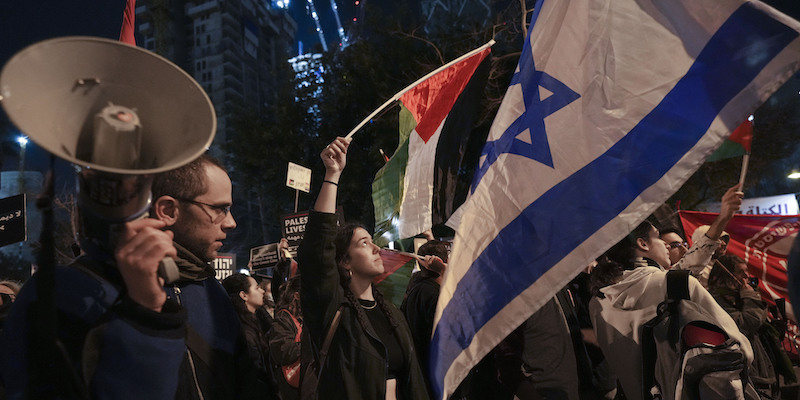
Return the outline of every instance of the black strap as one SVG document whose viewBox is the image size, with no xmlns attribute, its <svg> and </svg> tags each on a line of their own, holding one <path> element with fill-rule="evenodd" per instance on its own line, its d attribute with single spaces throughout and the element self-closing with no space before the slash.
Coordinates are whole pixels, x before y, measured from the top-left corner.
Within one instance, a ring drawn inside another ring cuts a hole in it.
<svg viewBox="0 0 800 400">
<path fill-rule="evenodd" d="M 665 298 L 665 302 L 658 307 L 658 314 L 642 326 L 641 344 L 642 350 L 642 381 L 643 399 L 652 399 L 650 391 L 655 384 L 655 367 L 657 359 L 657 354 L 655 340 L 653 336 L 653 329 L 666 318 L 674 317 L 669 320 L 668 334 L 670 343 L 675 349 L 679 333 L 679 318 L 675 317 L 678 311 L 678 307 L 681 300 L 690 300 L 688 283 L 689 271 L 681 270 L 672 270 L 667 272 L 666 277 L 667 292 Z"/>
<path fill-rule="evenodd" d="M 687 270 L 671 270 L 666 273 L 667 289 L 667 300 L 677 300 L 690 299 L 688 283 L 689 271 Z"/>
<path fill-rule="evenodd" d="M 334 334 L 339 324 L 341 318 L 342 310 L 342 306 L 340 306 L 334 316 L 330 327 L 325 339 L 322 347 L 319 354 L 319 365 L 318 378 L 321 377 L 321 373 L 324 366 L 326 357 Z"/>
<path fill-rule="evenodd" d="M 191 325 L 187 324 L 186 327 L 186 346 L 206 364 L 210 366 L 214 366 L 217 355 L 216 355 L 214 350 L 211 346 Z"/>
<path fill-rule="evenodd" d="M 303 372 L 301 377 L 300 396 L 300 400 L 318 399 L 317 389 L 324 365 L 326 361 L 327 354 L 332 341 L 333 336 L 338 327 L 341 318 L 342 310 L 342 305 L 337 310 L 334 316 L 320 351 L 315 357 L 313 349 L 315 347 L 313 341 L 309 340 L 307 342 L 312 348 L 310 362 Z"/>
<path fill-rule="evenodd" d="M 680 321 L 677 317 L 679 304 L 681 300 L 690 300 L 688 283 L 689 271 L 685 270 L 672 270 L 666 273 L 667 293 L 667 306 L 669 313 L 672 317 L 669 322 L 668 331 L 668 338 L 670 346 L 676 351 L 681 351 L 677 347 L 679 342 L 680 330 Z"/>
</svg>

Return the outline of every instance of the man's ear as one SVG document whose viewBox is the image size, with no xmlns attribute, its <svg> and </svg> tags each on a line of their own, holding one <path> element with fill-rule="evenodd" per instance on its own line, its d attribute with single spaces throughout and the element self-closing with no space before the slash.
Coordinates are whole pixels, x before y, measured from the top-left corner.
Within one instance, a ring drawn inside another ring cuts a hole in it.
<svg viewBox="0 0 800 400">
<path fill-rule="evenodd" d="M 645 252 L 649 251 L 649 245 L 648 241 L 643 238 L 637 238 L 636 241 L 636 245 L 638 250 Z"/>
<path fill-rule="evenodd" d="M 160 220 L 166 222 L 166 226 L 171 226 L 175 224 L 179 216 L 180 210 L 178 206 L 178 201 L 174 198 L 170 196 L 164 195 L 155 200 L 152 206 L 153 213 L 152 217 Z"/>
</svg>

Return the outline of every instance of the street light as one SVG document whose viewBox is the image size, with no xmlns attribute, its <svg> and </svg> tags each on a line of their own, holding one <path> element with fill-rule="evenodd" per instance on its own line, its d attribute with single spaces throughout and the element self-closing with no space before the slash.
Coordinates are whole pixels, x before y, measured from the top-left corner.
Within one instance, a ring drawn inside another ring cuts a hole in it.
<svg viewBox="0 0 800 400">
<path fill-rule="evenodd" d="M 800 172 L 793 172 L 786 176 L 790 179 L 800 179 Z"/>
<path fill-rule="evenodd" d="M 17 141 L 20 145 L 19 170 L 18 182 L 18 186 L 20 193 L 25 193 L 24 182 L 25 151 L 28 141 L 28 137 L 24 135 L 17 136 Z"/>
</svg>

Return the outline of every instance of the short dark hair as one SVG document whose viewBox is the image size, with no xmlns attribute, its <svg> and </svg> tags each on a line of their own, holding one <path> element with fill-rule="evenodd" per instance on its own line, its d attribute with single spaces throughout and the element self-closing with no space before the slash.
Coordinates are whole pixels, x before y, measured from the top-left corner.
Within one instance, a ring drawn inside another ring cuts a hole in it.
<svg viewBox="0 0 800 400">
<path fill-rule="evenodd" d="M 151 190 L 153 199 L 157 199 L 165 195 L 187 199 L 193 199 L 207 192 L 209 190 L 205 177 L 205 166 L 209 165 L 218 167 L 227 173 L 227 169 L 219 162 L 221 161 L 206 153 L 191 162 L 178 168 L 155 175 L 153 181 Z"/>
<path fill-rule="evenodd" d="M 649 236 L 651 231 L 655 228 L 649 221 L 645 220 L 619 242 L 606 251 L 605 256 L 610 260 L 624 266 L 630 266 L 631 262 L 634 258 L 637 244 L 637 239 L 641 238 L 649 242 Z"/>
<path fill-rule="evenodd" d="M 683 232 L 678 228 L 673 225 L 667 225 L 669 226 L 665 226 L 658 228 L 659 232 L 659 236 L 662 236 L 669 233 L 674 233 L 681 237 L 685 239 L 685 236 Z"/>
<path fill-rule="evenodd" d="M 622 278 L 624 269 L 625 269 L 623 265 L 608 259 L 604 259 L 598 263 L 598 265 L 593 268 L 590 274 L 590 290 L 593 295 L 602 298 L 606 297 L 600 290 L 608 286 L 618 283 Z"/>
<path fill-rule="evenodd" d="M 446 243 L 441 241 L 435 240 L 430 240 L 425 243 L 417 250 L 417 254 L 421 256 L 431 255 L 436 256 L 446 263 L 448 262 L 448 247 Z"/>
</svg>

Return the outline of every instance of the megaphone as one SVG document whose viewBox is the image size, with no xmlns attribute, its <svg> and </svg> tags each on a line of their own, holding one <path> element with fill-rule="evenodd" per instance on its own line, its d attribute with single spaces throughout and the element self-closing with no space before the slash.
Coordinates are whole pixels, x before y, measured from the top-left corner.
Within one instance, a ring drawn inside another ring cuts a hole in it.
<svg viewBox="0 0 800 400">
<path fill-rule="evenodd" d="M 90 37 L 64 37 L 39 42 L 24 49 L 11 58 L 0 73 L 0 102 L 13 123 L 43 149 L 76 165 L 78 172 L 78 234 L 81 247 L 88 253 L 102 259 L 111 257 L 115 246 L 115 232 L 121 224 L 147 215 L 150 205 L 152 175 L 174 169 L 190 162 L 205 152 L 212 142 L 216 128 L 216 117 L 212 103 L 202 88 L 193 78 L 170 61 L 149 51 L 117 41 Z"/>
</svg>

